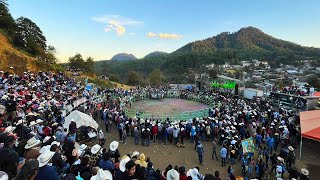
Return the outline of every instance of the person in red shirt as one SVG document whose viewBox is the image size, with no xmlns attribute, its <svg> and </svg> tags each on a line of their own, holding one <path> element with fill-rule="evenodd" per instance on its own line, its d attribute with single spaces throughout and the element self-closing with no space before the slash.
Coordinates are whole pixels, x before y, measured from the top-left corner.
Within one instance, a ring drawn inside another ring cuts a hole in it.
<svg viewBox="0 0 320 180">
<path fill-rule="evenodd" d="M 158 128 L 156 124 L 154 124 L 153 123 L 152 128 L 153 142 L 156 143 L 157 136 L 158 130 Z"/>
</svg>

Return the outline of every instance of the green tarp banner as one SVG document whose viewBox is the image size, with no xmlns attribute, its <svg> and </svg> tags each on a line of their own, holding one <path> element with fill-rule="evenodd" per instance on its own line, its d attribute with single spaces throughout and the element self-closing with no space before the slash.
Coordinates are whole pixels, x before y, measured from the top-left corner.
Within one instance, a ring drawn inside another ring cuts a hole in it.
<svg viewBox="0 0 320 180">
<path fill-rule="evenodd" d="M 213 86 L 211 87 L 218 87 L 226 89 L 235 89 L 235 87 L 236 83 L 234 82 L 229 81 L 225 82 L 221 82 L 213 81 L 211 85 Z"/>
</svg>

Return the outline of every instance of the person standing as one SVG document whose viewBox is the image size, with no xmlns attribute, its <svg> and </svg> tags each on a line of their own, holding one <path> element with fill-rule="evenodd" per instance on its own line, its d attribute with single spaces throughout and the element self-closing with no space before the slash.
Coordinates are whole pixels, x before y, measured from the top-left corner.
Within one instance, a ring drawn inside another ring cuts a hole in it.
<svg viewBox="0 0 320 180">
<path fill-rule="evenodd" d="M 203 162 L 203 159 L 204 149 L 202 144 L 199 140 L 198 142 L 198 146 L 197 144 L 196 150 L 198 154 L 199 160 L 199 162 L 202 166 Z"/>
<path fill-rule="evenodd" d="M 224 145 L 221 149 L 220 153 L 221 157 L 222 167 L 225 166 L 227 154 L 227 150 Z"/>
<path fill-rule="evenodd" d="M 212 159 L 213 161 L 215 155 L 216 159 L 217 161 L 218 159 L 216 151 L 217 147 L 217 142 L 216 144 L 217 140 L 218 139 L 214 139 L 214 141 L 212 143 L 212 149 L 213 147 L 212 152 Z"/>
</svg>

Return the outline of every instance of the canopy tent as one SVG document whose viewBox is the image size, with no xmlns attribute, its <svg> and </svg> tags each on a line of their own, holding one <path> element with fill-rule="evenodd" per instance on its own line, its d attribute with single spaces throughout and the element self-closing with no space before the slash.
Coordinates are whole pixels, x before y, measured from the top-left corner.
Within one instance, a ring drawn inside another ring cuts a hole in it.
<svg viewBox="0 0 320 180">
<path fill-rule="evenodd" d="M 315 140 L 320 141 L 320 110 L 314 110 L 312 111 L 308 111 L 300 112 L 300 120 L 302 137 L 303 137 Z"/>
<path fill-rule="evenodd" d="M 300 118 L 301 132 L 301 136 L 305 138 L 312 139 L 318 141 L 320 141 L 320 110 L 314 110 L 312 111 L 308 111 L 300 112 Z M 302 140 L 301 138 L 300 145 L 300 158 L 301 160 L 302 150 Z"/>
<path fill-rule="evenodd" d="M 96 130 L 97 130 L 99 125 L 97 123 L 92 117 L 86 114 L 76 110 L 74 111 L 72 111 L 65 119 L 65 123 L 64 121 L 63 127 L 68 129 L 72 119 L 73 121 L 74 119 L 75 124 L 76 122 L 77 128 L 78 128 L 82 126 L 87 126 L 91 127 Z"/>
</svg>

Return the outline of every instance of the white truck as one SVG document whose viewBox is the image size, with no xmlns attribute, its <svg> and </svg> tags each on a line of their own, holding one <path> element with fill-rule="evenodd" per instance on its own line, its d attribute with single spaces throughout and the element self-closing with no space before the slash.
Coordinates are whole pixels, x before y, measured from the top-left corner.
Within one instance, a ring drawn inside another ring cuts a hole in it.
<svg viewBox="0 0 320 180">
<path fill-rule="evenodd" d="M 263 91 L 255 89 L 250 88 L 246 88 L 245 87 L 244 92 L 243 94 L 244 98 L 249 99 L 253 99 L 255 97 L 263 97 L 264 93 L 263 95 Z"/>
</svg>

